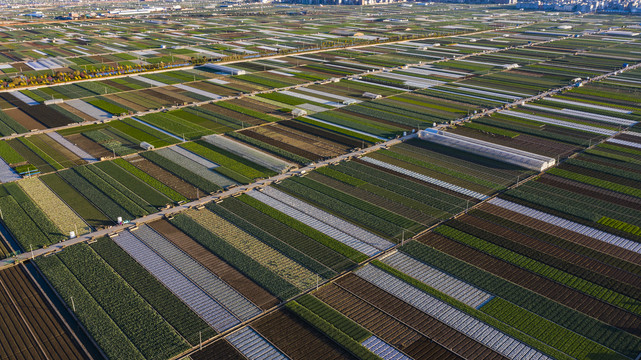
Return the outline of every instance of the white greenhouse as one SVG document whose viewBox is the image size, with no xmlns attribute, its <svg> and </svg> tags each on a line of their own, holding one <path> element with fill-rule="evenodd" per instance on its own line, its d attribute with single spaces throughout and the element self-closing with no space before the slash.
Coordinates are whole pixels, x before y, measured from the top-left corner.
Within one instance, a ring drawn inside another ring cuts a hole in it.
<svg viewBox="0 0 641 360">
<path fill-rule="evenodd" d="M 420 139 L 436 143 L 464 151 L 469 152 L 490 158 L 496 160 L 520 166 L 529 169 L 541 171 L 555 165 L 555 159 L 545 156 L 496 144 L 489 142 L 459 135 L 430 129 L 420 131 L 418 135 Z"/>
</svg>

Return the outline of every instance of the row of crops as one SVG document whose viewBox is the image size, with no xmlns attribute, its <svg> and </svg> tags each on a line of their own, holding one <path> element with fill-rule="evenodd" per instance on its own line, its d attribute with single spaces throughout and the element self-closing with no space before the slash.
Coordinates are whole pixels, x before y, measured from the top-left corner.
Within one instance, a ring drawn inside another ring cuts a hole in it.
<svg viewBox="0 0 641 360">
<path fill-rule="evenodd" d="M 130 220 L 156 212 L 161 208 L 190 200 L 238 183 L 249 183 L 258 178 L 268 177 L 277 173 L 205 141 L 199 141 L 176 147 L 165 148 L 161 151 L 117 159 L 79 166 L 34 178 L 27 179 L 3 185 L 4 221 L 18 244 L 11 244 L 14 251 L 36 248 L 58 242 L 69 237 L 71 232 L 77 236 L 115 223 L 119 219 Z M 207 165 L 215 166 L 210 169 Z"/>
<path fill-rule="evenodd" d="M 250 325 L 219 338 L 190 357 L 195 359 L 219 356 L 291 358 L 320 357 L 398 358 L 595 358 L 634 359 L 640 351 L 637 268 L 641 228 L 636 212 L 641 194 L 635 167 L 641 143 L 633 125 L 641 112 L 628 95 L 608 104 L 606 89 L 630 81 L 627 90 L 633 93 L 638 75 L 633 71 L 447 130 L 459 135 L 565 161 L 532 181 L 527 178 L 537 173 L 481 154 L 447 147 L 417 138 L 353 159 L 320 168 L 241 195 L 214 202 L 35 259 L 36 264 L 97 344 L 111 358 L 172 358 L 248 320 Z M 276 175 L 293 167 L 331 158 L 406 131 L 456 119 L 480 109 L 498 106 L 531 95 L 531 91 L 466 82 L 507 73 L 515 83 L 526 84 L 519 79 L 538 78 L 541 89 L 563 85 L 573 80 L 556 73 L 565 61 L 573 61 L 562 48 L 588 46 L 604 55 L 627 47 L 595 37 L 586 40 L 564 39 L 545 45 L 552 56 L 537 59 L 547 68 L 506 70 L 498 52 L 480 58 L 413 67 L 347 80 L 161 112 L 6 141 L 0 148 L 9 165 L 36 177 L 4 184 L 0 193 L 1 215 L 13 239 L 2 252 L 42 247 L 125 220 L 132 220 L 200 197 Z M 442 52 L 470 54 L 507 45 L 484 39 L 473 44 L 461 42 L 418 49 L 430 43 L 400 44 L 381 51 L 363 47 L 358 63 L 349 58 L 350 49 L 296 59 L 238 64 L 253 72 L 206 83 L 243 92 L 362 72 L 367 65 L 385 67 L 403 64 Z M 166 98 L 160 106 L 145 101 L 165 95 L 155 83 L 171 84 L 198 101 L 225 94 L 182 71 L 143 77 L 139 91 L 152 90 L 127 103 L 113 103 L 105 94 L 80 96 L 64 104 L 69 113 L 104 116 L 86 104 L 110 115 L 137 110 L 133 102 L 145 109 L 172 105 Z M 291 120 L 286 113 L 307 104 L 309 116 Z M 364 102 L 363 92 L 381 93 L 386 98 Z M 605 60 L 593 69 L 612 70 L 615 64 Z M 140 151 L 142 141 L 158 149 Z M 386 251 L 377 261 L 362 263 Z M 568 65 L 578 69 L 585 59 Z M 522 38 L 508 44 L 527 44 Z"/>
<path fill-rule="evenodd" d="M 494 107 L 547 88 L 564 84 L 577 75 L 558 76 L 554 81 L 544 81 L 545 75 L 529 72 L 523 62 L 521 69 L 504 71 L 504 67 L 491 67 L 488 75 L 460 68 L 457 61 L 446 61 L 430 65 L 423 65 L 378 74 L 376 82 L 371 76 L 290 90 L 136 117 L 106 124 L 63 130 L 61 134 L 97 158 L 109 155 L 124 155 L 139 150 L 139 144 L 144 141 L 158 147 L 208 134 L 232 131 L 281 119 L 295 108 L 305 109 L 311 116 L 297 120 L 349 135 L 369 142 L 419 128 L 456 119 L 484 108 Z M 215 99 L 219 97 L 305 83 L 313 80 L 354 74 L 395 64 L 358 66 L 368 57 L 353 50 L 354 56 L 345 61 L 344 50 L 338 57 L 331 53 L 300 58 L 288 56 L 277 62 L 264 60 L 249 70 L 269 77 L 290 78 L 298 76 L 300 81 L 268 86 L 243 85 L 245 75 L 211 79 L 214 74 L 201 70 L 183 70 L 42 88 L 4 95 L 3 118 L 6 124 L 5 135 L 71 123 L 104 119 L 117 115 Z M 492 54 L 473 56 L 464 61 L 474 65 L 481 63 L 476 57 L 504 57 L 513 52 L 526 51 L 534 54 L 526 58 L 529 63 L 568 58 L 566 48 L 588 49 L 586 54 L 595 53 L 592 60 L 601 61 L 603 72 L 616 67 L 614 63 L 602 59 L 605 52 L 620 52 L 628 46 L 625 42 L 614 46 L 596 35 L 588 40 L 557 40 L 544 45 L 513 49 L 506 47 L 452 43 L 447 51 L 455 50 L 462 55 L 489 49 L 500 51 Z M 35 153 L 23 162 L 7 162 L 19 174 L 51 171 L 79 161 L 68 154 L 52 159 L 46 154 L 58 152 L 55 145 L 31 144 L 25 140 L 27 147 Z M 494 129 L 496 122 L 486 121 L 472 126 L 481 130 L 507 136 L 515 136 L 511 129 Z M 359 102 L 364 91 L 387 96 L 402 93 L 414 88 L 429 88 L 376 101 Z M 356 69 L 342 74 L 326 73 L 324 77 L 300 77 L 320 70 L 325 69 Z M 68 100 L 62 103 L 28 106 L 23 101 L 26 96 L 37 103 L 50 99 Z M 408 50 L 428 43 L 410 42 L 393 47 Z M 396 77 L 417 85 L 413 86 L 383 82 L 383 78 L 393 82 Z M 526 81 L 538 81 L 542 87 L 525 89 Z M 371 53 L 377 53 L 377 47 L 389 52 L 388 47 L 374 46 Z M 55 117 L 60 124 L 46 124 Z M 513 45 L 526 46 L 523 41 L 515 41 Z M 556 134 L 549 137 L 563 139 L 563 134 Z M 504 80 L 498 81 L 492 76 L 502 76 Z M 485 59 L 489 64 L 499 60 Z M 341 108 L 333 111 L 325 111 L 333 107 Z M 523 87 L 517 89 L 507 82 Z M 624 61 L 635 61 L 632 57 Z M 571 58 L 581 58 L 572 54 Z"/>
<path fill-rule="evenodd" d="M 491 357 L 577 359 L 595 358 L 634 359 L 641 351 L 638 329 L 639 315 L 638 263 L 641 252 L 641 225 L 636 212 L 641 198 L 637 165 L 641 142 L 636 124 L 639 106 L 623 96 L 611 100 L 604 88 L 617 92 L 617 84 L 629 81 L 627 92 L 636 92 L 637 71 L 632 71 L 521 107 L 474 121 L 451 131 L 468 137 L 552 157 L 563 162 L 538 177 L 507 190 L 509 186 L 533 173 L 483 156 L 416 139 L 339 165 L 324 167 L 302 177 L 292 177 L 274 188 L 360 225 L 378 235 L 398 243 L 399 233 L 448 220 L 388 255 L 292 301 L 281 312 L 251 323 L 249 329 L 263 336 L 263 345 L 286 351 L 281 355 L 296 358 L 301 350 L 275 334 L 274 329 L 285 317 L 304 324 L 359 358 L 415 358 L 438 353 L 440 358 L 487 358 Z M 247 355 L 249 350 L 238 345 L 229 336 L 212 343 L 211 348 Z M 467 205 L 476 203 L 473 197 L 462 196 L 464 190 L 490 195 L 499 192 L 499 196 L 466 211 Z M 264 196 L 252 195 L 256 199 L 276 207 Z M 266 195 L 275 199 L 282 195 L 266 189 Z M 443 202 L 439 219 L 434 210 Z M 195 359 L 208 352 L 195 352 Z M 465 213 L 453 219 L 450 214 Z"/>
<path fill-rule="evenodd" d="M 124 17 L 111 18 L 108 24 L 116 30 L 107 37 L 101 21 L 85 21 L 68 26 L 64 23 L 43 24 L 32 19 L 21 27 L 3 29 L 0 36 L 4 40 L 0 60 L 8 64 L 1 69 L 7 76 L 20 71 L 30 78 L 46 77 L 50 68 L 64 68 L 68 71 L 87 72 L 95 71 L 108 72 L 157 64 L 180 64 L 204 61 L 249 59 L 266 55 L 370 43 L 405 38 L 445 35 L 509 26 L 515 23 L 526 23 L 539 18 L 548 19 L 549 15 L 533 15 L 511 10 L 501 19 L 484 18 L 472 19 L 473 9 L 461 10 L 461 18 L 469 16 L 465 29 L 452 26 L 452 19 L 441 11 L 449 6 L 419 9 L 382 8 L 376 17 L 381 20 L 391 17 L 406 17 L 405 23 L 394 25 L 363 19 L 356 9 L 342 9 L 337 22 L 337 12 L 315 8 L 316 16 L 312 24 L 290 17 L 287 9 L 269 6 L 260 9 L 249 4 L 243 7 L 247 17 L 241 21 L 237 16 L 238 8 L 227 9 L 223 8 L 205 10 L 213 14 L 228 14 L 215 23 L 200 18 L 203 9 L 183 9 L 179 11 L 168 11 L 166 15 L 173 21 L 145 23 L 134 18 Z M 332 32 L 354 25 L 365 35 L 356 37 L 333 35 Z M 377 54 L 371 61 L 395 61 L 394 48 Z M 432 16 L 433 20 L 427 23 L 422 20 L 422 16 Z M 19 16 L 12 9 L 9 16 Z M 80 9 L 71 13 L 81 13 Z M 69 15 L 60 11 L 59 15 Z"/>
<path fill-rule="evenodd" d="M 349 269 L 372 254 L 367 249 L 379 252 L 464 208 L 471 199 L 398 173 L 393 173 L 364 161 L 353 161 L 321 169 L 305 177 L 286 180 L 275 188 L 209 204 L 203 210 L 192 209 L 170 219 L 150 224 L 150 230 L 134 230 L 87 245 L 74 246 L 58 254 L 38 259 L 37 264 L 108 356 L 168 357 L 194 345 L 195 329 L 207 339 L 223 329 L 229 315 L 211 313 L 198 308 L 188 297 L 197 290 L 170 282 L 177 278 L 161 274 L 172 266 L 183 267 L 188 263 L 200 265 L 181 270 L 183 284 L 194 283 L 207 292 L 199 296 L 224 304 L 222 292 L 212 289 L 209 293 L 203 276 L 221 279 L 229 288 L 261 309 L 267 309 Z M 27 192 L 48 189 L 59 204 L 64 202 L 73 214 L 100 214 L 105 222 L 114 221 L 116 216 L 142 216 L 171 201 L 181 199 L 178 186 L 164 178 L 147 176 L 147 170 L 154 168 L 185 182 L 205 181 L 205 176 L 185 167 L 188 160 L 202 167 L 206 160 L 251 179 L 260 176 L 270 176 L 269 172 L 205 141 L 184 144 L 182 148 L 192 156 L 174 160 L 181 152 L 170 147 L 136 156 L 81 166 L 17 183 Z M 441 150 L 426 143 L 416 140 L 370 156 L 433 178 L 490 193 L 513 183 L 523 170 L 491 161 L 481 164 L 464 160 L 461 154 L 444 154 L 438 166 L 424 161 Z M 112 295 L 123 291 L 129 311 L 120 313 Z M 7 201 L 26 204 L 12 188 L 15 184 L 7 184 Z M 167 305 L 178 301 L 184 305 L 170 313 Z M 196 321 L 178 323 L 178 315 L 200 319 Z M 93 326 L 92 322 L 108 323 L 109 331 Z M 85 218 L 86 224 L 97 228 L 99 220 Z M 88 282 L 96 274 L 105 280 L 100 283 Z M 45 204 L 37 204 L 42 212 L 53 210 Z M 44 226 L 43 222 L 33 218 L 32 226 Z M 29 191 L 24 184 L 33 184 L 40 186 Z M 35 217 L 31 209 L 22 209 L 25 214 Z M 163 346 L 147 345 L 163 339 Z M 355 348 L 368 354 L 358 342 Z M 338 334 L 340 340 L 355 345 Z M 46 239 L 43 244 L 53 243 L 54 239 Z M 437 202 L 436 208 L 424 204 Z M 206 170 L 213 174 L 219 167 Z"/>
<path fill-rule="evenodd" d="M 488 357 L 578 359 L 601 357 L 616 359 L 634 359 L 641 351 L 639 336 L 639 272 L 637 265 L 641 251 L 638 217 L 635 212 L 639 202 L 635 163 L 640 142 L 633 128 L 613 140 L 628 141 L 627 145 L 604 142 L 546 172 L 543 176 L 514 188 L 419 237 L 380 259 L 288 303 L 285 309 L 250 324 L 252 331 L 262 335 L 264 344 L 284 351 L 284 356 L 295 359 L 301 350 L 287 344 L 301 336 L 288 335 L 289 342 L 275 333 L 274 328 L 282 323 L 281 317 L 300 322 L 315 330 L 317 338 L 332 342 L 360 358 L 416 358 L 437 353 L 440 358 L 484 358 Z M 210 350 L 227 348 L 229 352 L 247 355 L 250 350 L 238 345 L 229 336 L 213 343 Z M 341 168 L 342 164 L 291 181 L 309 185 L 308 179 L 318 180 L 317 173 Z M 408 147 L 404 144 L 381 152 Z M 196 359 L 207 351 L 194 353 Z M 343 175 L 343 181 L 354 180 Z"/>
</svg>

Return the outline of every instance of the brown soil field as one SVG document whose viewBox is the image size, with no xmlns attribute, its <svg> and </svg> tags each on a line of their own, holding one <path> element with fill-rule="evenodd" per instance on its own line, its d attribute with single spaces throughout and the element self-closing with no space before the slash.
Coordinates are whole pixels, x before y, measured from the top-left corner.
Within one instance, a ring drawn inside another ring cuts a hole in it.
<svg viewBox="0 0 641 360">
<path fill-rule="evenodd" d="M 211 344 L 208 345 L 201 350 L 194 353 L 190 355 L 191 359 L 196 360 L 210 360 L 214 359 L 219 360 L 246 360 L 246 358 L 224 339 L 220 339 Z"/>
<path fill-rule="evenodd" d="M 87 357 L 74 342 L 48 304 L 32 283 L 21 264 L 1 271 L 0 272 L 0 320 L 0 354 L 3 359 L 83 359 Z"/>
<path fill-rule="evenodd" d="M 439 359 L 461 359 L 460 357 L 423 335 L 379 309 L 336 285 L 330 283 L 313 294 L 332 307 L 358 323 L 389 344 L 416 360 Z"/>
<path fill-rule="evenodd" d="M 197 198 L 197 192 L 195 187 L 153 163 L 139 156 L 128 157 L 128 161 L 141 170 L 157 179 L 187 198 L 192 200 Z"/>
<path fill-rule="evenodd" d="M 555 236 L 573 243 L 575 243 L 635 264 L 641 264 L 641 254 L 636 253 L 601 241 L 548 223 L 531 218 L 490 204 L 484 204 L 481 210 L 503 217 L 507 219 Z"/>
<path fill-rule="evenodd" d="M 15 107 L 14 109 L 10 109 L 3 111 L 8 115 L 29 130 L 37 129 L 40 130 L 47 128 L 43 124 L 37 121 L 25 113 Z"/>
<path fill-rule="evenodd" d="M 423 312 L 353 274 L 349 274 L 335 282 L 342 288 L 397 319 L 461 357 L 472 360 L 505 360 L 508 359 L 501 355 L 431 317 Z"/>
<path fill-rule="evenodd" d="M 295 315 L 286 310 L 279 310 L 253 322 L 251 326 L 269 341 L 293 360 L 298 359 L 317 359 L 322 360 L 355 359 L 339 346 L 326 336 L 304 322 Z"/>
<path fill-rule="evenodd" d="M 113 156 L 112 152 L 103 147 L 90 139 L 81 134 L 66 135 L 66 139 L 86 151 L 94 157 L 99 159 L 100 157 L 104 157 Z"/>
</svg>

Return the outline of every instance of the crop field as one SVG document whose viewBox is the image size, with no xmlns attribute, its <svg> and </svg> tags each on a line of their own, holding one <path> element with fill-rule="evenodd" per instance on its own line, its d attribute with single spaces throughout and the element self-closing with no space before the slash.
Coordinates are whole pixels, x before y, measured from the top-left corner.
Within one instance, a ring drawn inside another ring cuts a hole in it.
<svg viewBox="0 0 641 360">
<path fill-rule="evenodd" d="M 639 48 L 634 19 L 614 14 L 523 11 L 511 6 L 440 4 L 380 4 L 370 7 L 247 4 L 174 7 L 139 15 L 68 21 L 22 17 L 16 9 L 6 9 L 14 24 L 0 29 L 0 266 L 5 325 L 0 350 L 5 358 L 228 359 L 597 359 L 636 360 L 641 352 L 641 131 Z M 50 14 L 87 13 L 88 5 L 75 4 L 67 12 L 53 7 Z"/>
<path fill-rule="evenodd" d="M 240 131 L 240 134 L 279 148 L 305 158 L 316 161 L 321 159 L 334 157 L 345 152 L 348 148 L 344 145 L 319 136 L 314 136 L 291 127 L 274 124 L 275 125 L 257 127 L 250 130 Z"/>
<path fill-rule="evenodd" d="M 24 266 L 20 266 L 0 271 L 0 277 L 2 284 L 0 299 L 3 316 L 6 320 L 2 328 L 2 356 L 27 359 L 84 359 L 88 355 L 65 329 L 65 319 L 58 315 L 59 308 L 53 308 L 47 301 L 46 297 L 40 292 Z"/>
</svg>

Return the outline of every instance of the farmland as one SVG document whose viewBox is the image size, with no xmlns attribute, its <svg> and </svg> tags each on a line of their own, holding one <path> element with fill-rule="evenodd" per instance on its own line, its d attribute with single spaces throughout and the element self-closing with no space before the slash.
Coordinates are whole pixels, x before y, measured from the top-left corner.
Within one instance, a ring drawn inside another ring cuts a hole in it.
<svg viewBox="0 0 641 360">
<path fill-rule="evenodd" d="M 374 7 L 243 4 L 224 6 L 186 8 L 139 16 L 63 21 L 16 18 L 20 26 L 0 28 L 0 280 L 6 321 L 0 347 L 7 358 L 228 359 L 637 359 L 641 351 L 641 127 L 639 39 L 615 31 L 636 26 L 633 19 L 613 14 L 559 14 L 463 4 L 378 4 Z M 88 5 L 74 4 L 74 8 L 86 13 Z"/>
</svg>

